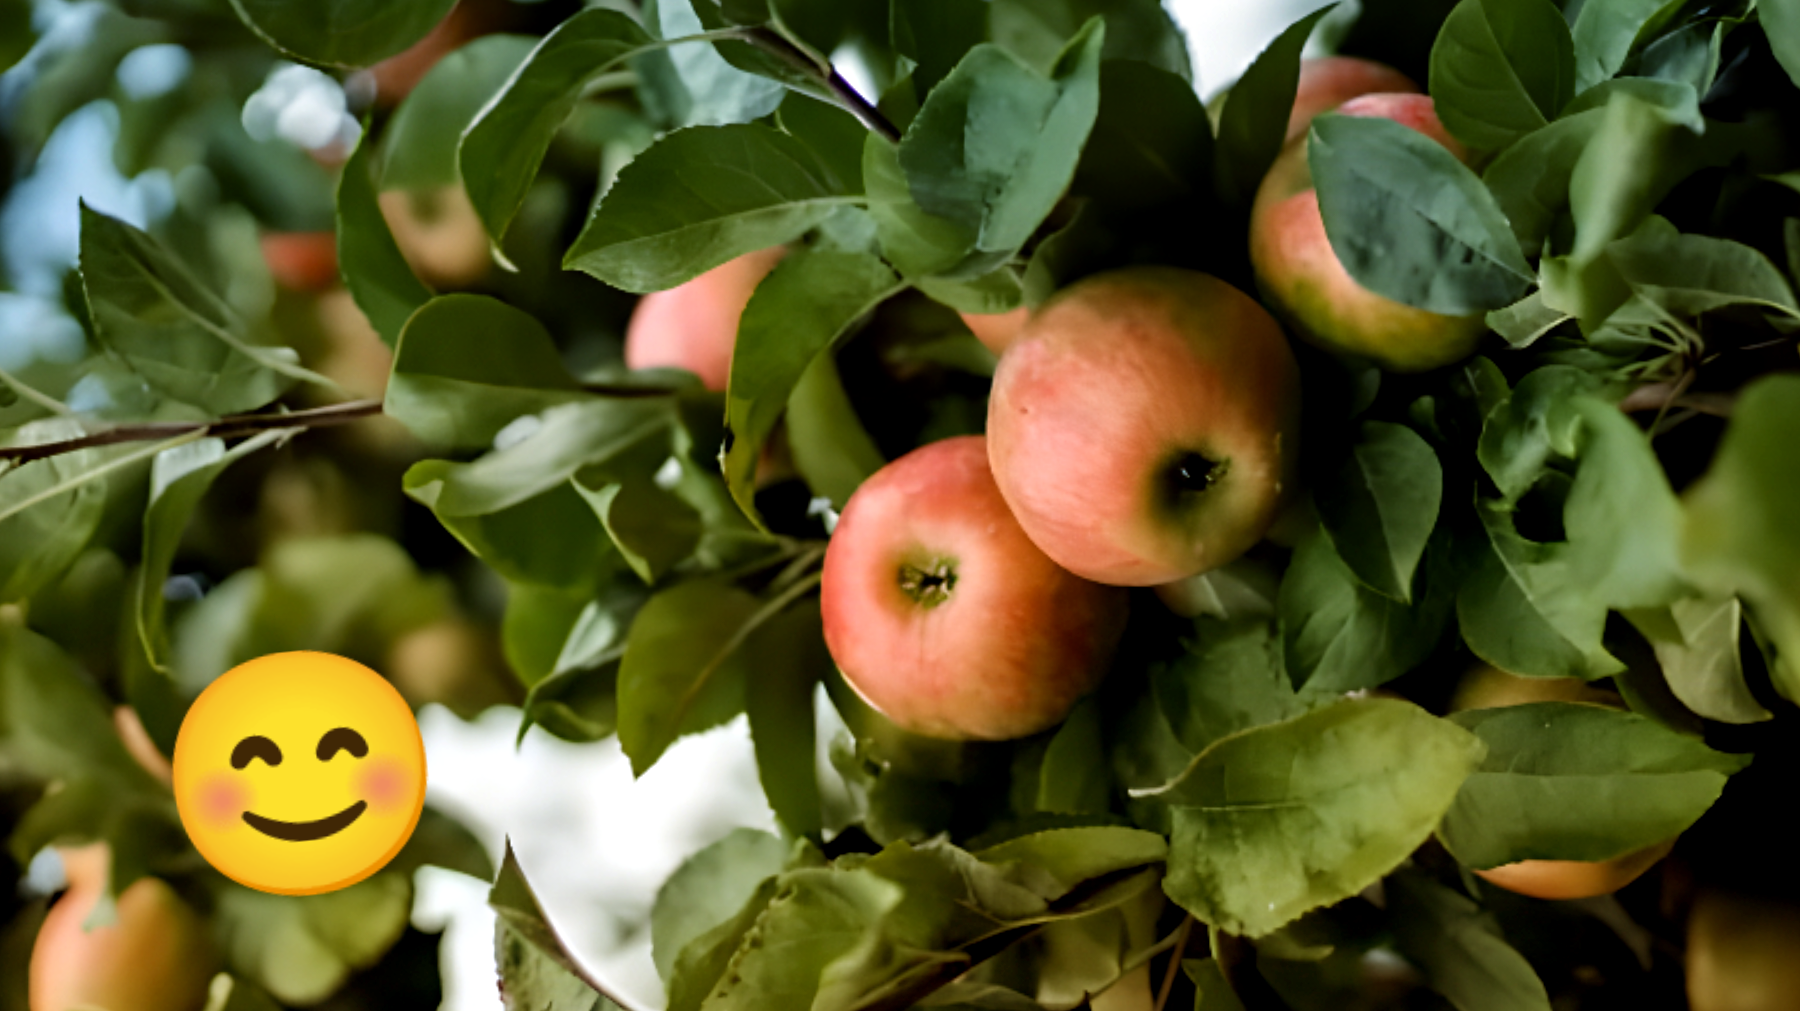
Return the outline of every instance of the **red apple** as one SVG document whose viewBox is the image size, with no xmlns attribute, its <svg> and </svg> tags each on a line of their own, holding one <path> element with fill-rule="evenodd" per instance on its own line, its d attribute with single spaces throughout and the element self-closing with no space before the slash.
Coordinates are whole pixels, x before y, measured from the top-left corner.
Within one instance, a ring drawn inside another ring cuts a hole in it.
<svg viewBox="0 0 1800 1011">
<path fill-rule="evenodd" d="M 1016 338 L 1029 318 L 1030 308 L 1021 306 L 1007 312 L 988 314 L 958 313 L 962 320 L 979 341 L 996 355 L 1002 354 Z"/>
<path fill-rule="evenodd" d="M 887 465 L 859 486 L 847 503 L 831 538 L 824 563 L 821 605 L 826 645 L 847 681 L 871 706 L 906 731 L 939 738 L 1003 740 L 1024 736 L 1052 727 L 1100 680 L 1122 629 L 1127 605 L 1124 592 L 1085 581 L 1056 565 L 1030 541 L 1009 512 L 989 472 L 987 444 L 981 436 L 963 436 L 928 444 Z"/>
<path fill-rule="evenodd" d="M 635 308 L 627 327 L 624 355 L 628 368 L 677 367 L 697 374 L 708 389 L 725 390 L 729 379 L 730 365 L 740 318 L 756 287 L 785 254 L 785 247 L 772 247 L 735 258 L 676 287 L 644 295 Z"/>
<path fill-rule="evenodd" d="M 1213 276 L 1177 268 L 1139 267 L 1096 275 L 1065 289 L 1040 307 L 998 366 L 988 409 L 989 455 L 999 489 L 1031 540 L 1057 563 L 1090 580 L 1117 585 L 1157 585 L 1184 578 L 1230 562 L 1263 536 L 1294 489 L 1300 421 L 1298 368 L 1279 326 L 1253 299 Z"/>
<path fill-rule="evenodd" d="M 1302 61 L 1295 100 L 1287 127 L 1286 140 L 1291 141 L 1305 133 L 1316 116 L 1339 107 L 1348 100 L 1370 93 L 1416 93 L 1420 89 L 1409 77 L 1384 64 L 1350 56 L 1330 56 Z"/>
<path fill-rule="evenodd" d="M 339 281 L 339 273 L 335 233 L 330 231 L 311 232 L 270 232 L 260 235 L 260 247 L 273 279 L 284 289 L 301 292 L 318 292 L 335 286 Z"/>
<path fill-rule="evenodd" d="M 1369 291 L 1352 279 L 1335 255 L 1324 228 L 1307 158 L 1308 137 L 1302 134 L 1287 145 L 1258 189 L 1251 216 L 1250 253 L 1259 288 L 1275 310 L 1309 343 L 1340 354 L 1371 360 L 1391 372 L 1419 372 L 1456 362 L 1472 353 L 1486 328 L 1483 315 L 1448 316 L 1401 304 Z M 1344 115 L 1389 118 L 1438 141 L 1463 161 L 1467 152 L 1442 128 L 1429 97 L 1415 94 L 1367 94 L 1344 103 L 1336 111 Z"/>
<path fill-rule="evenodd" d="M 107 886 L 109 855 L 104 843 L 61 851 L 70 887 L 50 910 L 35 940 L 28 971 L 28 1000 L 30 1011 L 70 1011 L 77 1008 L 102 1008 L 108 1011 L 197 1011 L 206 1003 L 209 983 L 219 962 L 203 920 L 163 880 L 141 877 L 118 896 L 116 922 L 87 931 L 83 925 Z"/>
</svg>

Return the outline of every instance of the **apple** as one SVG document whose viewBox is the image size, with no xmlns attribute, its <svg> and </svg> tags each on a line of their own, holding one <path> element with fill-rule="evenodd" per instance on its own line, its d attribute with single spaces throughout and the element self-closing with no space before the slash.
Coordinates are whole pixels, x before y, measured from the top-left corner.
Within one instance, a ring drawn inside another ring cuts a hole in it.
<svg viewBox="0 0 1800 1011">
<path fill-rule="evenodd" d="M 625 365 L 633 369 L 676 367 L 697 374 L 708 389 L 723 391 L 727 385 L 739 321 L 757 285 L 785 255 L 785 247 L 771 247 L 734 258 L 674 288 L 648 294 L 638 301 L 627 327 L 624 350 Z"/>
<path fill-rule="evenodd" d="M 491 267 L 490 246 L 484 227 L 463 186 L 453 183 L 436 189 L 421 191 L 392 190 L 379 193 L 378 203 L 399 249 L 420 279 L 437 288 L 460 288 L 482 278 Z"/>
<path fill-rule="evenodd" d="M 1754 896 L 1707 889 L 1697 896 L 1688 918 L 1685 962 L 1687 997 L 1692 1011 L 1785 1011 L 1800 1006 L 1800 905 L 1766 896 Z"/>
<path fill-rule="evenodd" d="M 207 1003 L 208 987 L 219 961 L 203 919 L 162 880 L 141 877 L 116 898 L 116 922 L 87 931 L 83 925 L 107 887 L 109 854 L 104 843 L 61 851 L 70 887 L 51 908 L 35 941 L 28 967 L 28 1005 L 31 1011 L 69 1011 L 76 1008 L 99 1008 L 108 1011 L 198 1011 Z"/>
<path fill-rule="evenodd" d="M 1159 585 L 1226 565 L 1263 537 L 1295 488 L 1300 424 L 1300 386 L 1296 362 L 1278 324 L 1253 299 L 1211 275 L 1177 268 L 1137 267 L 1095 275 L 1060 291 L 1037 310 L 997 367 L 988 413 L 988 454 L 1001 493 L 1031 540 L 1058 564 L 1087 579 L 1115 585 Z"/>
<path fill-rule="evenodd" d="M 1007 312 L 988 314 L 958 313 L 962 320 L 979 341 L 996 355 L 1002 354 L 1018 336 L 1029 317 L 1029 308 L 1021 306 Z"/>
<path fill-rule="evenodd" d="M 825 643 L 846 681 L 868 704 L 901 729 L 924 736 L 958 740 L 1003 740 L 1026 736 L 1054 726 L 1101 679 L 1124 625 L 1127 594 L 1080 578 L 1059 567 L 1034 545 L 1009 512 L 989 470 L 987 444 L 982 436 L 962 436 L 927 444 L 886 465 L 860 485 L 845 505 L 829 543 L 822 572 L 821 604 Z"/>
<path fill-rule="evenodd" d="M 275 282 L 286 290 L 309 293 L 323 291 L 339 284 L 339 274 L 335 233 L 330 231 L 307 232 L 265 232 L 259 238 L 262 254 Z"/>
<path fill-rule="evenodd" d="M 1410 78 L 1385 64 L 1351 56 L 1330 56 L 1301 61 L 1295 100 L 1287 127 L 1286 140 L 1291 141 L 1306 133 L 1313 119 L 1320 114 L 1337 108 L 1350 99 L 1373 93 L 1416 93 L 1420 89 Z"/>
<path fill-rule="evenodd" d="M 1609 894 L 1631 883 L 1670 852 L 1676 840 L 1672 838 L 1608 860 L 1592 861 L 1533 859 L 1473 871 L 1478 877 L 1509 891 L 1541 899 L 1577 899 Z M 1539 678 L 1514 675 L 1484 664 L 1464 676 L 1449 705 L 1451 712 L 1504 707 L 1544 701 L 1558 701 L 1625 709 L 1621 696 L 1577 678 Z"/>
<path fill-rule="evenodd" d="M 1419 372 L 1456 362 L 1472 353 L 1486 328 L 1484 315 L 1448 316 L 1408 306 L 1369 291 L 1352 279 L 1335 255 L 1324 228 L 1307 158 L 1308 136 L 1303 134 L 1288 143 L 1259 187 L 1252 209 L 1249 250 L 1259 289 L 1269 304 L 1305 341 L 1338 354 L 1372 361 L 1390 372 Z M 1342 115 L 1388 118 L 1424 133 L 1466 162 L 1468 153 L 1441 126 L 1428 95 L 1377 93 L 1350 99 L 1335 110 Z"/>
</svg>

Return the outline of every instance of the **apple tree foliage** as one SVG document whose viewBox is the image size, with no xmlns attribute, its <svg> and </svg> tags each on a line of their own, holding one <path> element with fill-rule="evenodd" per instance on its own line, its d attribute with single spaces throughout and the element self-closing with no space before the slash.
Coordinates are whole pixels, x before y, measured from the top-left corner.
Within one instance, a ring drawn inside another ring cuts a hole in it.
<svg viewBox="0 0 1800 1011">
<path fill-rule="evenodd" d="M 1687 831 L 1674 859 L 1706 879 L 1780 873 L 1767 809 L 1791 791 L 1800 682 L 1800 8 L 1790 1 L 1376 0 L 1308 15 L 1269 44 L 1212 113 L 1200 102 L 1184 39 L 1156 0 L 706 0 L 465 2 L 478 28 L 426 38 L 449 0 L 0 0 L 0 194 L 26 202 L 77 118 L 106 123 L 112 170 L 161 198 L 51 208 L 79 230 L 67 257 L 34 274 L 10 263 L 0 295 L 0 816 L 13 875 L 49 844 L 102 839 L 115 851 L 114 894 L 142 874 L 169 878 L 213 921 L 236 1008 L 388 1000 L 436 954 L 407 924 L 410 870 L 428 862 L 493 880 L 496 967 L 509 1007 L 608 1008 L 611 1000 L 564 949 L 510 853 L 497 873 L 464 828 L 433 812 L 391 870 L 335 896 L 291 900 L 245 891 L 205 869 L 182 837 L 168 790 L 119 743 L 114 711 L 127 706 L 165 755 L 191 698 L 233 663 L 278 649 L 330 649 L 384 667 L 409 634 L 448 621 L 476 627 L 505 678 L 448 687 L 402 683 L 415 701 L 517 705 L 523 733 L 618 742 L 640 775 L 684 737 L 745 716 L 779 835 L 739 831 L 692 855 L 663 887 L 647 926 L 671 1008 L 1062 1008 L 1147 975 L 1161 1006 L 1338 1008 L 1368 997 L 1368 966 L 1402 960 L 1402 987 L 1466 1010 L 1577 1006 L 1603 976 L 1609 999 L 1647 1006 L 1679 927 L 1650 895 L 1559 910 L 1501 893 L 1465 873 L 1523 858 L 1608 860 Z M 1323 115 L 1311 125 L 1310 162 L 1331 247 L 1361 285 L 1438 313 L 1484 313 L 1492 332 L 1475 358 L 1420 376 L 1389 375 L 1296 345 L 1305 378 L 1305 504 L 1288 535 L 1194 581 L 1195 618 L 1177 617 L 1144 590 L 1106 683 L 1058 728 L 1024 741 L 969 746 L 909 737 L 859 702 L 822 647 L 817 590 L 831 519 L 863 478 L 919 443 L 981 430 L 993 360 L 955 317 L 1031 306 L 1088 273 L 1146 262 L 1206 270 L 1253 292 L 1246 252 L 1249 199 L 1279 150 L 1307 39 L 1391 63 L 1426 84 L 1468 165 L 1390 121 Z M 684 372 L 624 370 L 619 341 L 634 298 L 776 244 L 791 248 L 742 314 L 728 390 L 710 393 Z M 252 125 L 251 109 L 290 60 L 344 84 L 346 129 L 313 153 Z M 1605 681 L 1628 709 L 1557 704 L 1442 716 L 1460 675 L 1480 663 L 1530 677 Z M 330 232 L 340 286 L 325 294 L 275 285 L 259 236 Z M 431 270 L 395 216 L 462 218 L 487 267 L 459 278 Z M 43 898 L 0 898 L 0 1006 L 15 1006 Z M 363 67 L 419 48 L 442 58 L 402 99 Z M 182 69 L 153 88 L 128 71 L 153 51 Z"/>
</svg>

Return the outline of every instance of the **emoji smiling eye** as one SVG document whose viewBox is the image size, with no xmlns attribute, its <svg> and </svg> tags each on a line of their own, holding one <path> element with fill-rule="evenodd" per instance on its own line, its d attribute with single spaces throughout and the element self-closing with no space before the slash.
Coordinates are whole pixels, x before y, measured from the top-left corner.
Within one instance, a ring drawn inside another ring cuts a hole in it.
<svg viewBox="0 0 1800 1011">
<path fill-rule="evenodd" d="M 368 753 L 368 747 L 363 737 L 353 729 L 342 727 L 330 730 L 323 735 L 317 747 L 317 756 L 320 761 L 328 761 L 339 751 L 347 751 L 357 758 L 365 757 Z"/>
<path fill-rule="evenodd" d="M 252 759 L 261 758 L 269 766 L 279 765 L 282 760 L 281 751 L 273 741 L 266 737 L 254 735 L 245 738 L 236 745 L 231 755 L 230 762 L 233 768 L 241 770 L 247 767 Z"/>
</svg>

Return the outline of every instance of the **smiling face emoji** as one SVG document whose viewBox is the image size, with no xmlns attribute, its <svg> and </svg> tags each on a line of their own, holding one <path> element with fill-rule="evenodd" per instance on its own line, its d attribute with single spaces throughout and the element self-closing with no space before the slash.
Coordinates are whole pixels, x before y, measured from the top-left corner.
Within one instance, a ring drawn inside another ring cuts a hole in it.
<svg viewBox="0 0 1800 1011">
<path fill-rule="evenodd" d="M 304 895 L 340 890 L 384 867 L 410 837 L 422 811 L 426 775 L 424 749 L 415 718 L 398 692 L 381 676 L 354 661 L 321 652 L 288 652 L 261 657 L 233 668 L 210 685 L 193 704 L 181 726 L 174 755 L 174 791 L 182 823 L 201 855 L 221 873 L 248 887 L 275 894 Z"/>
</svg>

